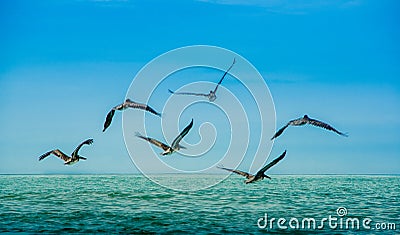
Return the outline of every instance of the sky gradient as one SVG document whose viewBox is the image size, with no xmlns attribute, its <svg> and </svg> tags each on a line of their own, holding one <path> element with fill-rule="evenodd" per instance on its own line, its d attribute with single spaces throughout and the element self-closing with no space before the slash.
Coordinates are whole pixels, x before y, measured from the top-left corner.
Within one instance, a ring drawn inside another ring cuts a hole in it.
<svg viewBox="0 0 400 235">
<path fill-rule="evenodd" d="M 350 133 L 348 139 L 315 127 L 290 127 L 273 144 L 271 155 L 273 159 L 287 148 L 287 157 L 270 174 L 400 174 L 400 27 L 400 3 L 396 1 L 340 0 L 311 2 L 307 1 L 242 1 L 238 0 L 212 1 L 135 1 L 91 0 L 49 1 L 6 0 L 0 2 L 0 88 L 0 107 L 2 111 L 0 118 L 0 174 L 39 173 L 137 173 L 125 146 L 122 128 L 122 114 L 117 112 L 109 129 L 102 134 L 102 126 L 107 112 L 124 99 L 133 78 L 149 62 L 161 54 L 180 47 L 195 45 L 210 45 L 226 48 L 244 57 L 260 72 L 269 88 L 275 105 L 277 129 L 288 121 L 305 115 L 328 122 L 341 131 Z M 89 160 L 70 167 L 65 167 L 59 159 L 50 158 L 38 163 L 38 155 L 57 147 L 70 154 L 80 142 L 88 138 L 94 138 L 94 145 L 82 147 L 81 152 Z M 221 77 L 221 71 L 198 70 L 195 74 L 213 83 Z M 201 122 L 196 122 L 188 141 L 195 141 Z M 221 84 L 227 89 L 239 89 L 232 78 Z M 187 124 L 186 119 L 179 122 L 180 129 Z M 240 169 L 248 170 L 245 160 Z M 177 88 L 182 82 L 170 83 Z M 155 101 L 156 110 L 163 108 Z M 143 113 L 129 110 L 139 115 Z"/>
</svg>

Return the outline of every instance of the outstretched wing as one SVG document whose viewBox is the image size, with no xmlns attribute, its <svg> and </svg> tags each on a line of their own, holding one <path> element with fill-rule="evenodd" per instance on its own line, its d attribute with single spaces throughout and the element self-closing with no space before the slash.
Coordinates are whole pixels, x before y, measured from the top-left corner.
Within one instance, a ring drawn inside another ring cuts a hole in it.
<svg viewBox="0 0 400 235">
<path fill-rule="evenodd" d="M 115 111 L 115 109 L 113 109 L 107 114 L 106 119 L 104 125 L 103 132 L 109 127 L 112 121 Z"/>
<path fill-rule="evenodd" d="M 149 106 L 145 104 L 135 102 L 128 99 L 125 102 L 127 103 L 128 107 L 133 108 L 145 110 L 158 116 L 161 116 L 161 114 L 157 112 L 152 108 Z"/>
<path fill-rule="evenodd" d="M 184 137 L 189 132 L 193 125 L 193 119 L 192 119 L 189 125 L 185 127 L 183 131 L 176 137 L 172 143 L 172 145 L 171 145 L 173 149 L 174 149 L 178 148 L 179 144 L 179 143 Z"/>
<path fill-rule="evenodd" d="M 249 178 L 253 176 L 254 175 L 249 174 L 249 173 L 234 169 L 231 169 L 220 166 L 217 166 L 217 168 L 229 171 L 243 176 L 247 178 Z"/>
<path fill-rule="evenodd" d="M 271 139 L 272 140 L 276 138 L 282 134 L 285 129 L 289 126 L 289 123 L 287 124 L 277 131 Z"/>
<path fill-rule="evenodd" d="M 234 57 L 234 59 L 233 62 L 226 72 L 224 74 L 220 80 L 219 81 L 217 85 L 214 90 L 214 94 L 215 94 L 219 86 L 222 82 L 226 75 L 230 70 L 232 68 L 236 61 Z"/>
<path fill-rule="evenodd" d="M 47 157 L 51 154 L 53 154 L 58 157 L 64 161 L 66 161 L 70 160 L 70 157 L 65 154 L 58 149 L 54 149 L 56 150 L 52 150 L 43 154 L 39 157 L 39 161 L 40 161 Z"/>
<path fill-rule="evenodd" d="M 93 143 L 93 139 L 88 139 L 86 140 L 76 147 L 76 148 L 72 154 L 71 153 L 72 158 L 73 158 L 78 155 L 78 152 L 83 145 L 89 145 Z"/>
<path fill-rule="evenodd" d="M 115 113 L 115 110 L 119 110 L 119 111 L 123 110 L 127 108 L 127 103 L 125 102 L 123 103 L 118 105 L 112 108 L 107 115 L 106 118 L 104 125 L 103 132 L 109 127 L 112 121 L 113 117 Z"/>
<path fill-rule="evenodd" d="M 199 93 L 183 92 L 175 92 L 169 89 L 168 90 L 169 92 L 173 94 L 180 95 L 186 95 L 201 96 L 208 97 L 209 95 L 210 94 Z"/>
<path fill-rule="evenodd" d="M 258 175 L 263 175 L 265 172 L 267 170 L 276 164 L 284 158 L 286 154 L 286 149 L 279 157 L 275 159 L 260 170 L 256 173 L 256 177 Z"/>
<path fill-rule="evenodd" d="M 321 127 L 328 130 L 333 131 L 340 135 L 347 137 L 348 137 L 348 135 L 337 130 L 328 124 L 321 121 L 309 118 L 308 121 L 309 124 L 319 127 Z"/>
<path fill-rule="evenodd" d="M 140 138 L 145 140 L 161 148 L 165 151 L 170 148 L 169 146 L 155 139 L 149 137 L 143 136 L 139 133 L 137 132 L 136 131 L 135 135 Z"/>
<path fill-rule="evenodd" d="M 128 104 L 125 102 L 129 100 L 128 98 L 124 103 L 117 105 L 113 107 L 113 110 L 116 110 L 121 111 L 127 108 Z"/>
</svg>

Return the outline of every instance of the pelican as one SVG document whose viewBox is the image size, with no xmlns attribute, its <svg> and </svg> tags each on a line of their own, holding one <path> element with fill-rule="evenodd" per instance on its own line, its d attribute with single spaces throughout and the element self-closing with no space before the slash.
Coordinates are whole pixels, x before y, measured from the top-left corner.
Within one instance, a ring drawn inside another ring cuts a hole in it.
<svg viewBox="0 0 400 235">
<path fill-rule="evenodd" d="M 104 125 L 103 132 L 110 126 L 111 122 L 115 112 L 115 110 L 119 110 L 120 111 L 124 110 L 128 108 L 133 108 L 145 110 L 158 116 L 161 116 L 161 114 L 157 112 L 149 106 L 148 105 L 135 102 L 129 99 L 126 99 L 125 102 L 112 108 L 107 115 L 106 118 Z"/>
<path fill-rule="evenodd" d="M 289 125 L 294 126 L 301 126 L 306 124 L 310 124 L 319 127 L 321 127 L 328 130 L 333 131 L 342 136 L 348 137 L 348 135 L 337 130 L 328 124 L 321 121 L 309 118 L 307 115 L 305 115 L 301 118 L 295 119 L 288 122 L 287 124 L 277 131 L 271 139 L 272 140 L 276 138 L 282 134 L 283 132 Z"/>
<path fill-rule="evenodd" d="M 51 154 L 53 154 L 63 160 L 65 165 L 71 165 L 78 162 L 81 158 L 81 160 L 86 160 L 88 159 L 79 155 L 78 156 L 78 152 L 83 145 L 90 145 L 93 143 L 93 139 L 87 139 L 79 145 L 78 145 L 74 151 L 71 155 L 71 157 L 62 152 L 61 150 L 57 149 L 52 150 L 47 152 L 43 154 L 39 157 L 39 161 L 40 161 L 47 157 Z"/>
<path fill-rule="evenodd" d="M 279 157 L 275 159 L 271 162 L 258 171 L 255 175 L 249 174 L 249 173 L 234 169 L 231 169 L 218 166 L 216 167 L 218 168 L 232 172 L 243 176 L 246 177 L 246 180 L 244 181 L 246 184 L 253 183 L 257 181 L 262 180 L 265 178 L 271 179 L 269 176 L 265 175 L 265 171 L 266 171 L 270 168 L 276 164 L 284 158 L 286 154 L 286 149 Z"/>
<path fill-rule="evenodd" d="M 219 86 L 222 82 L 224 78 L 231 68 L 232 68 L 236 61 L 235 62 L 235 57 L 232 64 L 227 70 L 219 81 L 217 85 L 214 90 L 210 90 L 210 91 L 208 94 L 202 93 L 182 92 L 176 92 L 169 89 L 167 90 L 171 93 L 177 95 L 185 95 L 202 96 L 208 98 L 210 102 L 216 101 L 214 100 L 218 97 L 216 97 L 216 93 Z"/>
<path fill-rule="evenodd" d="M 165 151 L 159 154 L 164 156 L 172 154 L 172 153 L 181 149 L 181 148 L 184 149 L 186 148 L 180 145 L 179 144 L 179 143 L 189 131 L 192 128 L 193 124 L 193 119 L 192 119 L 189 125 L 185 127 L 183 131 L 176 137 L 172 143 L 172 145 L 170 146 L 152 138 L 146 137 L 137 132 L 136 135 L 136 136 L 145 140 L 163 149 Z"/>
</svg>

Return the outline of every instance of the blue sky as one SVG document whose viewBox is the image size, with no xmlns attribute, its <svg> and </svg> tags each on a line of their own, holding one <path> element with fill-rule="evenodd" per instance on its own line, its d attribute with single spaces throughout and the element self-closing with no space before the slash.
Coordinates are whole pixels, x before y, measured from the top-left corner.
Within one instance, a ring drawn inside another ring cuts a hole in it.
<svg viewBox="0 0 400 235">
<path fill-rule="evenodd" d="M 226 48 L 244 57 L 260 72 L 269 88 L 275 104 L 277 129 L 290 120 L 305 114 L 324 121 L 349 134 L 349 139 L 312 127 L 290 127 L 272 146 L 271 157 L 277 156 L 285 149 L 289 150 L 286 159 L 270 171 L 274 174 L 400 174 L 400 54 L 399 1 L 340 0 L 326 1 L 243 1 L 239 0 L 213 1 L 112 1 L 99 0 L 41 1 L 7 0 L 0 3 L 0 85 L 0 107 L 2 111 L 0 118 L 0 173 L 136 173 L 124 143 L 121 113 L 116 113 L 112 125 L 105 133 L 100 132 L 108 110 L 123 100 L 134 77 L 149 61 L 168 51 L 189 45 L 210 45 Z M 70 154 L 78 144 L 86 138 L 95 138 L 94 145 L 82 148 L 81 153 L 90 160 L 66 168 L 59 159 L 51 158 L 39 163 L 37 157 L 50 149 L 58 148 Z M 192 70 L 194 75 L 212 83 L 219 79 L 221 71 Z M 204 119 L 200 117 L 187 141 L 198 141 L 198 129 Z M 232 79 L 223 82 L 225 89 L 236 91 L 240 89 Z M 183 115 L 178 128 L 183 128 L 190 117 Z M 162 138 L 155 127 L 148 132 Z M 249 169 L 248 161 L 244 161 L 241 169 Z M 216 147 L 213 156 L 224 152 Z M 171 85 L 176 87 L 183 83 L 171 81 Z M 152 123 L 160 121 L 146 115 Z M 155 100 L 155 108 L 163 109 Z M 142 115 L 138 110 L 129 113 Z M 256 151 L 251 146 L 249 154 Z"/>
</svg>

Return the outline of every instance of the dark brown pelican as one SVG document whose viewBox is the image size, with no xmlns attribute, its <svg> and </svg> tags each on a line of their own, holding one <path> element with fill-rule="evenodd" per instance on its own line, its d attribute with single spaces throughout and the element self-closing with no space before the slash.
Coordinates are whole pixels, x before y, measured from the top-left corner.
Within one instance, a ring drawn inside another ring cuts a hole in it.
<svg viewBox="0 0 400 235">
<path fill-rule="evenodd" d="M 251 183 L 253 183 L 257 181 L 262 180 L 265 178 L 271 179 L 269 176 L 265 175 L 265 171 L 266 171 L 270 168 L 276 164 L 284 158 L 286 154 L 286 149 L 279 157 L 275 159 L 271 162 L 258 171 L 255 175 L 249 174 L 249 173 L 234 169 L 232 169 L 221 167 L 218 166 L 218 168 L 226 170 L 243 176 L 246 177 L 246 180 L 244 181 L 246 184 Z"/>
<path fill-rule="evenodd" d="M 301 118 L 295 119 L 288 122 L 287 124 L 277 131 L 271 139 L 272 141 L 275 137 L 276 138 L 282 134 L 285 129 L 289 126 L 301 126 L 306 124 L 310 124 L 319 127 L 321 127 L 328 130 L 333 131 L 340 135 L 347 137 L 348 135 L 337 130 L 328 124 L 321 121 L 309 118 L 307 115 L 305 115 Z"/>
<path fill-rule="evenodd" d="M 40 161 L 47 157 L 51 154 L 53 154 L 63 160 L 65 165 L 71 165 L 77 162 L 81 159 L 83 160 L 87 160 L 87 158 L 83 157 L 78 155 L 78 152 L 83 145 L 89 145 L 93 143 L 93 139 L 88 139 L 83 142 L 78 146 L 76 148 L 72 154 L 71 153 L 71 157 L 67 155 L 58 149 L 52 150 L 48 152 L 45 153 L 39 157 L 39 161 Z"/>
<path fill-rule="evenodd" d="M 177 95 L 185 95 L 202 96 L 208 98 L 210 102 L 216 101 L 214 100 L 218 97 L 216 97 L 216 93 L 219 86 L 222 82 L 224 78 L 229 71 L 233 66 L 235 63 L 235 59 L 234 59 L 232 64 L 224 74 L 220 80 L 219 81 L 217 85 L 214 90 L 210 90 L 210 91 L 208 94 L 202 93 L 182 92 L 175 92 L 169 89 L 167 90 L 171 93 Z"/>
<path fill-rule="evenodd" d="M 179 143 L 189 131 L 192 128 L 193 124 L 193 119 L 192 119 L 189 125 L 185 127 L 183 131 L 174 139 L 171 146 L 169 146 L 159 141 L 152 138 L 146 137 L 137 132 L 136 135 L 136 136 L 145 140 L 163 149 L 165 151 L 160 155 L 169 155 L 176 151 L 180 150 L 181 148 L 184 149 L 186 148 L 180 145 L 179 144 Z"/>
<path fill-rule="evenodd" d="M 149 106 L 148 105 L 135 102 L 129 99 L 126 99 L 125 102 L 112 108 L 110 112 L 108 113 L 105 121 L 104 126 L 103 133 L 110 125 L 116 109 L 120 111 L 124 110 L 128 108 L 132 108 L 145 110 L 158 116 L 161 116 L 161 114 L 157 112 Z"/>
</svg>

